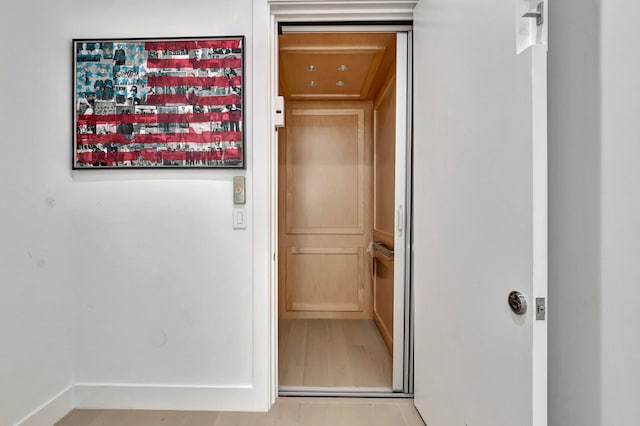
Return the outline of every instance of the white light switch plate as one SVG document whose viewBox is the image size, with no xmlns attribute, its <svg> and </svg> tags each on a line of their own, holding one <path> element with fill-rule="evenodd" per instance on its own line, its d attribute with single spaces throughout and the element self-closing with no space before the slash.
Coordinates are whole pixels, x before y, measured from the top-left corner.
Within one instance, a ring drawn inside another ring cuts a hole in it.
<svg viewBox="0 0 640 426">
<path fill-rule="evenodd" d="M 246 210 L 243 208 L 234 208 L 233 211 L 233 228 L 236 229 L 245 229 L 247 225 L 246 224 Z"/>
</svg>

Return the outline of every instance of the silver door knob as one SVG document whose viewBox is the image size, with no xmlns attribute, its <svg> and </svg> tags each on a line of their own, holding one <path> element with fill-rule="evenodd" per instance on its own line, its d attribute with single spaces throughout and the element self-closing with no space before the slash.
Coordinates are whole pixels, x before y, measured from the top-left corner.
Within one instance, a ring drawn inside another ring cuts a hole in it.
<svg viewBox="0 0 640 426">
<path fill-rule="evenodd" d="M 527 305 L 525 296 L 521 293 L 517 291 L 511 291 L 508 297 L 508 303 L 511 309 L 515 314 L 520 315 L 524 315 L 527 310 Z"/>
</svg>

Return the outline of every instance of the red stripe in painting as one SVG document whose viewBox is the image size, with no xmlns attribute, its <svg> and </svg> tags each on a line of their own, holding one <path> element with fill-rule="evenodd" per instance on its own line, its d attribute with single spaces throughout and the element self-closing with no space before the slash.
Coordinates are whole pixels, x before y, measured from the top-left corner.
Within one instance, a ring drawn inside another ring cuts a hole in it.
<svg viewBox="0 0 640 426">
<path fill-rule="evenodd" d="M 188 133 L 169 133 L 147 134 L 134 134 L 132 139 L 127 138 L 125 135 L 119 134 L 100 135 L 90 134 L 77 135 L 77 144 L 82 145 L 91 145 L 115 143 L 125 145 L 134 143 L 155 144 L 178 143 L 203 143 L 226 142 L 237 142 L 242 141 L 242 132 L 208 132 L 196 133 L 190 132 Z"/>
<path fill-rule="evenodd" d="M 237 95 L 205 96 L 192 96 L 168 94 L 163 94 L 161 95 L 149 95 L 147 98 L 147 104 L 150 105 L 177 104 L 191 104 L 205 106 L 216 106 L 237 105 L 241 105 L 242 101 L 241 97 Z"/>
<path fill-rule="evenodd" d="M 176 69 L 187 68 L 191 69 L 210 68 L 240 68 L 242 65 L 242 58 L 230 57 L 229 58 L 209 59 L 202 59 L 198 61 L 193 58 L 177 58 L 169 59 L 149 58 L 147 61 L 147 69 L 153 69 L 159 68 L 166 69 Z"/>
<path fill-rule="evenodd" d="M 208 87 L 221 87 L 225 88 L 231 86 L 231 85 L 240 86 L 241 82 L 241 77 L 238 76 L 230 78 L 226 77 L 181 77 L 159 76 L 149 76 L 147 79 L 147 85 L 152 86 L 185 86 Z"/>
<path fill-rule="evenodd" d="M 197 43 L 199 47 L 204 48 L 218 48 L 235 49 L 241 47 L 241 39 L 226 39 L 224 40 L 198 40 Z"/>
<path fill-rule="evenodd" d="M 241 160 L 242 158 L 242 150 L 239 148 L 233 147 L 232 147 L 225 149 L 224 154 L 225 161 L 226 160 Z"/>
<path fill-rule="evenodd" d="M 186 133 L 142 134 L 134 134 L 134 143 L 160 144 L 165 143 L 202 143 L 225 142 L 242 141 L 242 132 L 203 132 L 201 133 Z"/>
<path fill-rule="evenodd" d="M 176 50 L 174 51 L 183 50 L 192 50 L 198 48 L 214 48 L 233 49 L 241 47 L 241 39 L 226 39 L 224 40 L 209 40 L 187 41 L 163 41 L 145 42 L 145 50 Z"/>
<path fill-rule="evenodd" d="M 213 161 L 224 159 L 229 160 L 241 160 L 241 153 L 239 149 L 233 148 L 229 148 L 223 152 L 219 150 L 209 151 L 173 151 L 167 150 L 157 151 L 147 150 L 127 152 L 108 153 L 102 152 L 81 152 L 77 154 L 77 162 L 81 164 L 104 163 L 111 165 L 115 163 L 126 161 L 133 161 L 139 158 L 149 161 L 155 162 L 165 160 L 174 160 L 202 162 Z"/>
<path fill-rule="evenodd" d="M 147 100 L 147 104 L 150 105 L 177 104 L 187 104 L 188 102 L 187 96 L 183 94 L 163 94 L 159 95 L 148 95 Z"/>
<path fill-rule="evenodd" d="M 154 150 L 143 150 L 127 152 L 115 152 L 111 153 L 103 152 L 79 152 L 76 156 L 77 162 L 81 164 L 106 163 L 109 165 L 116 163 L 127 161 L 133 161 L 140 158 L 144 160 L 155 162 L 165 160 L 191 161 L 200 162 L 214 161 L 223 159 L 228 160 L 241 160 L 241 150 L 238 148 L 228 148 L 225 150 L 198 151 Z"/>
<path fill-rule="evenodd" d="M 86 125 L 107 124 L 116 126 L 120 123 L 135 124 L 152 124 L 175 123 L 198 123 L 221 122 L 225 120 L 242 121 L 242 111 L 229 111 L 228 113 L 216 112 L 211 112 L 196 114 L 128 114 L 106 115 L 82 115 L 78 117 L 78 126 Z"/>
<path fill-rule="evenodd" d="M 201 96 L 196 98 L 196 104 L 203 106 L 216 106 L 237 105 L 241 105 L 242 100 L 240 96 L 234 95 L 227 95 L 225 96 Z"/>
<path fill-rule="evenodd" d="M 78 134 L 76 137 L 77 144 L 85 145 L 88 144 L 106 144 L 111 143 L 126 144 L 130 142 L 125 135 L 121 134 Z"/>
<path fill-rule="evenodd" d="M 159 50 L 163 51 L 168 50 L 172 51 L 189 50 L 195 49 L 196 46 L 195 41 L 181 41 L 178 40 L 174 41 L 161 41 L 145 42 L 144 46 L 145 50 Z"/>
<path fill-rule="evenodd" d="M 116 125 L 120 123 L 135 124 L 151 124 L 174 123 L 193 123 L 222 122 L 223 120 L 230 120 L 241 121 L 241 111 L 231 111 L 227 113 L 216 112 L 208 113 L 167 114 L 128 114 L 106 115 L 82 115 L 78 116 L 78 125 L 94 125 L 98 124 L 109 125 Z"/>
</svg>

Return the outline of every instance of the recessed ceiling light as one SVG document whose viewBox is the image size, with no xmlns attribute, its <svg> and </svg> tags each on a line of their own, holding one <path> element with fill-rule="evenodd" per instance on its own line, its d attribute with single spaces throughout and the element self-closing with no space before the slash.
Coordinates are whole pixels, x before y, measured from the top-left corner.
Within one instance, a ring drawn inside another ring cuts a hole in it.
<svg viewBox="0 0 640 426">
<path fill-rule="evenodd" d="M 309 81 L 308 84 L 309 86 L 313 87 L 317 86 L 318 83 L 317 82 L 312 80 L 313 81 Z"/>
<path fill-rule="evenodd" d="M 346 84 L 342 81 L 337 81 L 336 84 L 337 86 L 341 87 L 345 85 Z"/>
<path fill-rule="evenodd" d="M 309 71 L 314 71 L 316 70 L 316 66 L 312 64 L 308 66 L 307 69 Z"/>
<path fill-rule="evenodd" d="M 350 68 L 348 66 L 343 64 L 343 65 L 338 66 L 338 70 L 341 71 L 346 71 Z"/>
</svg>

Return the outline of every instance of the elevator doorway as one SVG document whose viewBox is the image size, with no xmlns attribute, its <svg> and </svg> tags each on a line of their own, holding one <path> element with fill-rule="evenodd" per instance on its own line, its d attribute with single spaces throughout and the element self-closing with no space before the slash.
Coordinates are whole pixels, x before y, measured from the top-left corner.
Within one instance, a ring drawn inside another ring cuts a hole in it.
<svg viewBox="0 0 640 426">
<path fill-rule="evenodd" d="M 377 393 L 408 392 L 409 293 L 406 278 L 405 248 L 407 244 L 407 152 L 408 34 L 393 32 L 316 32 L 286 32 L 279 36 L 279 89 L 285 100 L 285 127 L 278 131 L 278 376 L 280 393 Z"/>
</svg>

